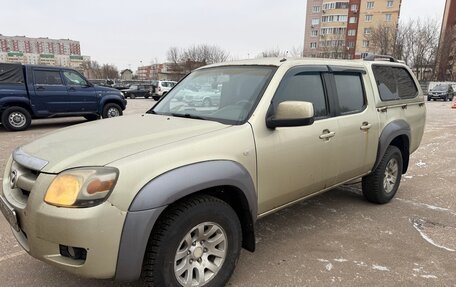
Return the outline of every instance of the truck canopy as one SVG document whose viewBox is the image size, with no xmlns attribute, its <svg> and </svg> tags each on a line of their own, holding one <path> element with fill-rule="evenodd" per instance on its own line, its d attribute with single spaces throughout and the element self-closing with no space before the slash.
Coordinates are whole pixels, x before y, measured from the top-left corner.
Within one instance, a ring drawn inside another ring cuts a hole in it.
<svg viewBox="0 0 456 287">
<path fill-rule="evenodd" d="M 24 76 L 22 66 L 21 64 L 0 63 L 0 84 L 23 84 L 24 82 Z"/>
</svg>

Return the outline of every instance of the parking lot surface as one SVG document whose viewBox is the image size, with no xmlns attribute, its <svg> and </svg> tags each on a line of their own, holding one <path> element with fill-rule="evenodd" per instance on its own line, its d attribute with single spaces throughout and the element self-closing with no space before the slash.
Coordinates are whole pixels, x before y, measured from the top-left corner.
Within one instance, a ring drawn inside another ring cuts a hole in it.
<svg viewBox="0 0 456 287">
<path fill-rule="evenodd" d="M 456 139 L 456 109 L 450 109 L 450 102 L 427 102 L 427 122 L 424 136 L 420 147 L 411 157 L 408 172 L 404 175 L 397 196 L 387 205 L 377 205 L 369 203 L 362 197 L 360 184 L 346 185 L 302 202 L 259 220 L 256 225 L 257 235 L 257 252 L 243 251 L 229 286 L 456 286 L 456 150 L 454 146 Z M 91 280 L 69 274 L 32 258 L 16 242 L 5 219 L 0 215 L 0 286 L 133 286 L 137 284 L 119 283 L 108 280 Z M 29 142 L 53 130 L 85 122 L 82 117 L 34 121 L 30 129 L 23 132 L 9 133 L 0 125 L 0 182 L 7 159 L 16 147 Z M 150 99 L 129 100 L 125 115 L 145 112 L 155 102 Z"/>
</svg>

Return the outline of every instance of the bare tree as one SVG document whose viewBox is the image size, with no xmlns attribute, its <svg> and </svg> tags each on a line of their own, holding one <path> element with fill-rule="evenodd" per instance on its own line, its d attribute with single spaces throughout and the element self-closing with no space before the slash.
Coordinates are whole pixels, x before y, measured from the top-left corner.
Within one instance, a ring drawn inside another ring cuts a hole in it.
<svg viewBox="0 0 456 287">
<path fill-rule="evenodd" d="M 81 68 L 86 76 L 91 79 L 115 79 L 119 78 L 119 74 L 118 69 L 114 65 L 106 64 L 102 65 L 102 66 L 96 61 L 86 61 L 81 64 Z"/>
<path fill-rule="evenodd" d="M 171 47 L 168 49 L 167 56 L 167 60 L 172 63 L 177 64 L 180 62 L 181 54 L 181 52 L 179 48 L 177 47 Z"/>
<path fill-rule="evenodd" d="M 115 79 L 119 78 L 119 72 L 117 68 L 113 65 L 108 64 L 104 64 L 101 68 L 101 78 L 106 79 Z"/>
<path fill-rule="evenodd" d="M 398 58 L 402 58 L 401 51 L 401 45 L 404 33 L 402 33 L 402 27 L 397 27 L 393 25 L 387 24 L 383 24 L 378 26 L 371 29 L 370 33 L 365 35 L 365 39 L 369 41 L 369 44 L 374 53 L 384 55 L 392 55 Z"/>
<path fill-rule="evenodd" d="M 279 48 L 271 48 L 273 49 L 268 49 L 261 52 L 257 57 L 257 58 L 261 58 L 276 57 L 285 56 L 286 52 L 282 52 Z"/>
<path fill-rule="evenodd" d="M 417 20 L 415 21 L 409 21 L 408 33 L 404 37 L 404 45 L 408 53 L 407 63 L 411 66 L 418 78 L 424 80 L 430 80 L 435 76 L 431 73 L 426 73 L 426 70 L 435 71 L 437 60 L 436 54 L 437 55 L 439 40 L 439 26 L 437 22 L 433 20 L 424 20 L 426 21 Z"/>
</svg>

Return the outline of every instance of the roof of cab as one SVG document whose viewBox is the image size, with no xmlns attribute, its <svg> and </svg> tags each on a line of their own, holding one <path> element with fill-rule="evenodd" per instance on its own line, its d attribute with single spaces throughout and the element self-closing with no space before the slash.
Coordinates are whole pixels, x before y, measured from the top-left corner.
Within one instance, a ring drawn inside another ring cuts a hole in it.
<svg viewBox="0 0 456 287">
<path fill-rule="evenodd" d="M 259 66 L 273 66 L 277 67 L 282 66 L 311 65 L 338 65 L 342 66 L 363 67 L 370 67 L 373 63 L 378 64 L 395 65 L 404 66 L 404 64 L 385 61 L 375 61 L 353 60 L 341 60 L 337 59 L 317 58 L 285 58 L 264 58 L 243 60 L 227 62 L 213 64 L 209 65 L 199 68 L 200 69 L 216 67 L 227 66 L 241 66 L 245 65 L 252 66 L 258 65 Z"/>
</svg>

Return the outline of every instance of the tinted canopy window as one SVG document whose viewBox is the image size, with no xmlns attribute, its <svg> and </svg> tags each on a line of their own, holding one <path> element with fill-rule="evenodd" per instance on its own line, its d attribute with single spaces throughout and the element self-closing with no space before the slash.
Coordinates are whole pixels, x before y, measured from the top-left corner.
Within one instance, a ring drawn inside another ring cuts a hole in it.
<svg viewBox="0 0 456 287">
<path fill-rule="evenodd" d="M 22 69 L 22 65 L 18 64 L 0 64 L 0 84 L 11 84 L 24 83 L 23 73 Z"/>
<path fill-rule="evenodd" d="M 407 70 L 403 68 L 398 67 L 380 66 L 373 66 L 373 70 L 380 95 L 381 99 L 384 101 L 401 99 L 412 98 L 417 95 L 418 90 L 412 78 Z"/>
<path fill-rule="evenodd" d="M 320 73 L 298 73 L 286 78 L 281 84 L 273 100 L 274 109 L 276 109 L 278 104 L 284 101 L 304 101 L 313 103 L 314 109 L 315 117 L 321 117 L 329 115 L 326 103 L 324 89 Z"/>
<path fill-rule="evenodd" d="M 363 110 L 365 105 L 365 100 L 361 78 L 359 74 L 336 74 L 334 75 L 336 86 L 338 96 L 339 106 L 341 114 L 345 114 L 350 113 L 359 112 Z"/>
<path fill-rule="evenodd" d="M 59 71 L 51 71 L 39 70 L 35 70 L 34 73 L 35 84 L 44 85 L 63 85 L 62 79 L 61 79 Z"/>
</svg>

